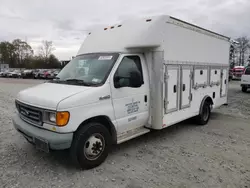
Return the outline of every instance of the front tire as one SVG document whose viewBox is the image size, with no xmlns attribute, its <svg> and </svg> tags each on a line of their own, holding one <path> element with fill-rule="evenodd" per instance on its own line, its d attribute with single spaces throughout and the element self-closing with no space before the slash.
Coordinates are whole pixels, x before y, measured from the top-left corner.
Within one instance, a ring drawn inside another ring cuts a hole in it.
<svg viewBox="0 0 250 188">
<path fill-rule="evenodd" d="M 93 122 L 82 126 L 79 130 L 75 133 L 71 148 L 71 156 L 73 160 L 76 164 L 78 164 L 84 169 L 90 169 L 98 166 L 104 162 L 108 155 L 110 147 L 111 147 L 111 136 L 109 132 L 105 126 L 99 123 L 95 123 Z"/>
<path fill-rule="evenodd" d="M 201 112 L 196 118 L 196 123 L 199 125 L 206 125 L 208 122 L 210 118 L 211 110 L 210 104 L 207 102 L 206 101 L 203 105 Z"/>
<path fill-rule="evenodd" d="M 247 92 L 247 88 L 243 86 L 242 87 L 242 92 Z"/>
</svg>

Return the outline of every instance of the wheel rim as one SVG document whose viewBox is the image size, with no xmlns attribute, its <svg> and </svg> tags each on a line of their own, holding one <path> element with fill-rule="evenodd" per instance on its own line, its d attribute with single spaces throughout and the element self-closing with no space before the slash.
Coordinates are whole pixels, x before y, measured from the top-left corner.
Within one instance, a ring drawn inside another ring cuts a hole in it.
<svg viewBox="0 0 250 188">
<path fill-rule="evenodd" d="M 89 160 L 96 160 L 103 152 L 105 148 L 105 142 L 104 138 L 101 134 L 97 133 L 91 135 L 85 143 L 84 146 L 84 153 L 85 157 Z"/>
<path fill-rule="evenodd" d="M 203 110 L 203 120 L 206 121 L 207 121 L 207 120 L 209 117 L 209 106 L 205 106 Z"/>
</svg>

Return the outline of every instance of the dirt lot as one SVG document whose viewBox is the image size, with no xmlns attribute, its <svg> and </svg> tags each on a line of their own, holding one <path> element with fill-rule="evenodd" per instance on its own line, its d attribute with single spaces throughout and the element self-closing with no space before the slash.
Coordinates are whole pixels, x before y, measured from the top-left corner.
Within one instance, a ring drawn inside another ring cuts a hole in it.
<svg viewBox="0 0 250 188">
<path fill-rule="evenodd" d="M 15 112 L 14 103 L 14 99 L 18 91 L 41 82 L 36 80 L 20 80 L 0 79 L 0 187 L 37 187 L 104 187 L 111 188 L 115 187 L 146 188 L 155 187 L 159 188 L 168 187 L 190 187 L 194 188 L 207 187 L 227 187 L 250 187 L 250 93 L 242 93 L 238 82 L 231 82 L 229 92 L 229 105 L 222 107 L 212 114 L 211 120 L 208 125 L 201 127 L 193 125 L 189 122 L 185 122 L 166 129 L 164 131 L 154 132 L 115 147 L 104 164 L 97 168 L 92 170 L 85 171 L 75 168 L 71 163 L 67 151 L 55 152 L 48 154 L 38 151 L 23 138 L 12 126 L 11 117 Z"/>
</svg>

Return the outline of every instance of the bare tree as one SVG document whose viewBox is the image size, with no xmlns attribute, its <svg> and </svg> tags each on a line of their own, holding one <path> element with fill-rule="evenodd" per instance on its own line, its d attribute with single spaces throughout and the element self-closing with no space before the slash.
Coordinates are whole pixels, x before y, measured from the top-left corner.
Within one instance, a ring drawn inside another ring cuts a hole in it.
<svg viewBox="0 0 250 188">
<path fill-rule="evenodd" d="M 238 50 L 239 56 L 239 65 L 243 65 L 244 67 L 245 61 L 245 54 L 246 52 L 250 47 L 249 39 L 248 38 L 244 36 L 245 37 L 241 37 L 235 40 L 238 41 L 237 52 Z"/>
<path fill-rule="evenodd" d="M 51 41 L 43 40 L 39 50 L 40 51 L 40 55 L 46 60 L 48 60 L 49 57 L 55 49 L 53 45 L 53 42 Z"/>
</svg>

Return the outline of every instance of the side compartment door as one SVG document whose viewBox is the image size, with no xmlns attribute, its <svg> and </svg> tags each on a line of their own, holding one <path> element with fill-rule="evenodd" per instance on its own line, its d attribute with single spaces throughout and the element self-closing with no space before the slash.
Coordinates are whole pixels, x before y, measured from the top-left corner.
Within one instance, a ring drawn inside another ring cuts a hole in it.
<svg viewBox="0 0 250 188">
<path fill-rule="evenodd" d="M 211 68 L 210 73 L 210 87 L 217 86 L 221 85 L 220 84 L 221 70 L 220 68 Z"/>
<path fill-rule="evenodd" d="M 180 91 L 181 95 L 180 100 L 180 108 L 182 109 L 190 107 L 191 99 L 191 76 L 192 70 L 191 72 L 192 67 L 190 66 L 184 66 L 182 67 L 181 68 L 181 84 Z"/>
<path fill-rule="evenodd" d="M 208 86 L 208 67 L 195 66 L 194 68 L 194 72 L 193 87 L 195 89 L 204 88 Z"/>
<path fill-rule="evenodd" d="M 165 114 L 167 114 L 171 112 L 177 111 L 178 109 L 179 85 L 179 66 L 171 65 L 165 65 L 165 72 L 164 76 L 165 88 L 165 101 L 164 99 Z"/>
<path fill-rule="evenodd" d="M 228 72 L 226 68 L 224 68 L 223 70 L 222 68 L 221 75 L 221 84 L 220 95 L 221 97 L 225 97 L 226 96 L 227 86 L 227 82 L 228 78 L 227 80 L 227 74 Z"/>
</svg>

